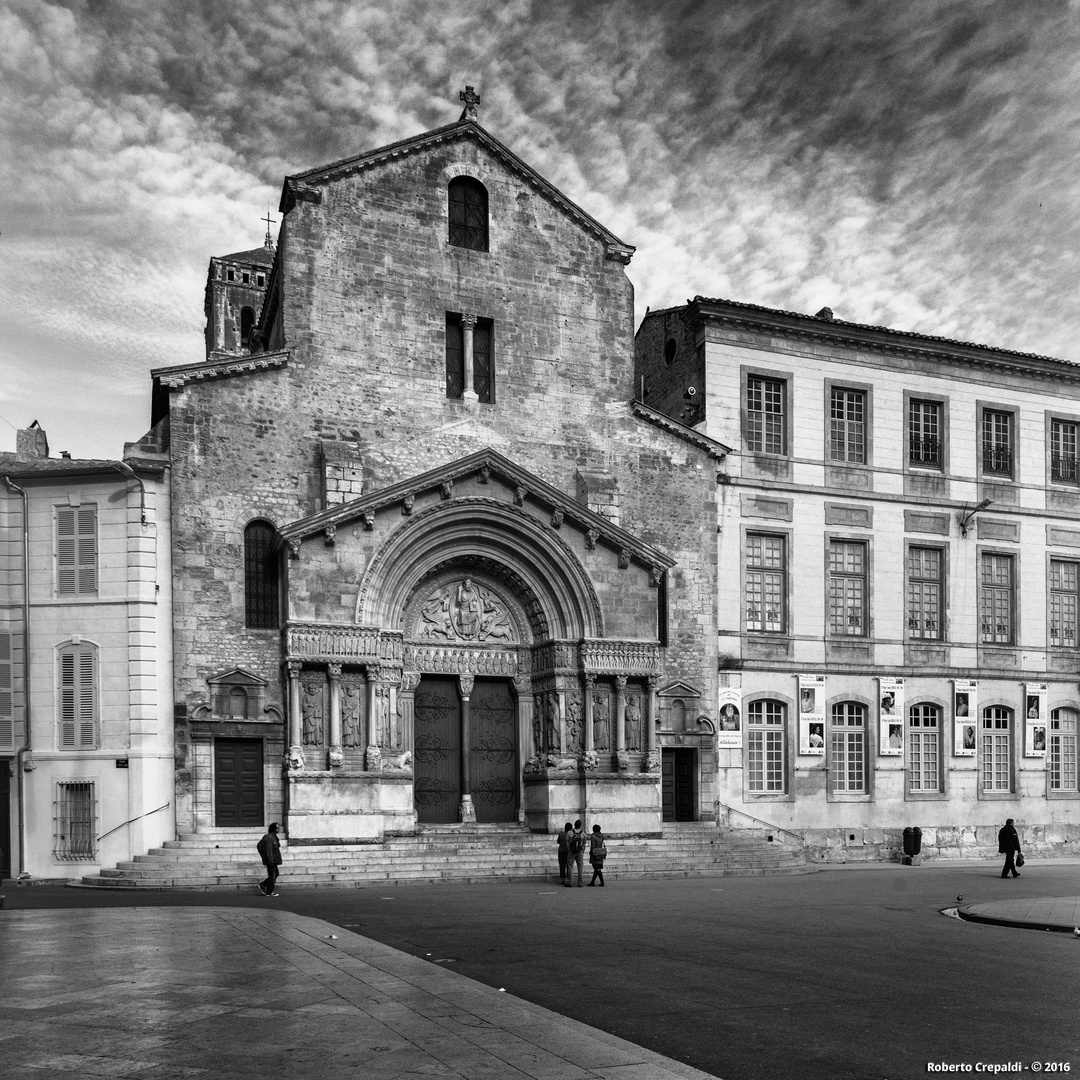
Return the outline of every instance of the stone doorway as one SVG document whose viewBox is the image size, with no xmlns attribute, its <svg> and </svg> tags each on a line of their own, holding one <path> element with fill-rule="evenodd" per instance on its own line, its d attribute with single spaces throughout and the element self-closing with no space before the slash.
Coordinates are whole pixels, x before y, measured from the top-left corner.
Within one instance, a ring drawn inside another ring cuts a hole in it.
<svg viewBox="0 0 1080 1080">
<path fill-rule="evenodd" d="M 664 748 L 662 754 L 662 809 L 664 821 L 680 822 L 696 820 L 695 782 L 696 778 L 696 750 L 689 748 L 672 749 Z"/>
<path fill-rule="evenodd" d="M 215 824 L 220 827 L 261 826 L 264 822 L 263 766 L 263 743 L 261 739 L 214 739 Z"/>
</svg>

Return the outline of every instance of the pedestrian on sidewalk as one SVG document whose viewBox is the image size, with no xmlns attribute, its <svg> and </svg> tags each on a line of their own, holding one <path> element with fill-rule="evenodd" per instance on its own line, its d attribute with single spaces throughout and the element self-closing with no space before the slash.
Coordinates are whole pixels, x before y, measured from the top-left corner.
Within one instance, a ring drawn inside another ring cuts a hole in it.
<svg viewBox="0 0 1080 1080">
<path fill-rule="evenodd" d="M 590 887 L 595 885 L 598 877 L 600 887 L 604 887 L 603 867 L 607 852 L 604 838 L 599 824 L 594 824 L 590 840 L 590 849 L 589 860 L 593 870 L 592 879 L 589 883 Z"/>
<path fill-rule="evenodd" d="M 1014 826 L 1014 818 L 1008 818 L 1005 825 L 999 832 L 999 853 L 1005 854 L 1005 862 L 1001 874 L 1001 878 L 1007 878 L 1011 871 L 1014 878 L 1020 876 L 1015 864 L 1015 857 L 1021 850 L 1018 834 Z"/>
<path fill-rule="evenodd" d="M 257 846 L 258 853 L 267 869 L 267 877 L 259 885 L 260 891 L 266 896 L 278 896 L 276 889 L 276 883 L 279 873 L 278 867 L 282 864 L 280 849 L 280 844 L 277 834 L 278 826 L 276 822 L 269 824 L 267 832 L 259 842 Z"/>
<path fill-rule="evenodd" d="M 567 876 L 565 883 L 566 887 L 571 887 L 571 880 L 574 866 L 576 865 L 577 875 L 577 887 L 583 887 L 583 866 L 585 839 L 580 819 L 575 821 L 573 829 L 569 837 L 569 860 Z"/>
<path fill-rule="evenodd" d="M 572 827 L 571 822 L 566 822 L 564 828 L 558 835 L 558 855 L 560 878 L 560 884 L 567 885 L 570 877 L 569 866 L 569 844 Z"/>
</svg>

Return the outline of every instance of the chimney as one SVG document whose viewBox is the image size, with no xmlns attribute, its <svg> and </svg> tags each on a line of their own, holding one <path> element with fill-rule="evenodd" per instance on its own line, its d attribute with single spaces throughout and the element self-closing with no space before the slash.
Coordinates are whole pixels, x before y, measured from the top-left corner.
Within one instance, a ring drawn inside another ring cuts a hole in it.
<svg viewBox="0 0 1080 1080">
<path fill-rule="evenodd" d="M 21 429 L 17 431 L 16 459 L 21 462 L 27 462 L 32 460 L 47 459 L 49 455 L 49 448 L 46 434 L 36 420 L 26 429 Z"/>
</svg>

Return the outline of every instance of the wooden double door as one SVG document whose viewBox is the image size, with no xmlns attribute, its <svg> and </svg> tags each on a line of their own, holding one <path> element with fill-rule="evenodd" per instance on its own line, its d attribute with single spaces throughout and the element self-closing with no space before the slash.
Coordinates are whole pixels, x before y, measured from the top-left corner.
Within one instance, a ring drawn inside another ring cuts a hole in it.
<svg viewBox="0 0 1080 1080">
<path fill-rule="evenodd" d="M 457 678 L 423 675 L 414 695 L 414 797 L 420 823 L 451 823 L 459 821 L 459 805 L 466 790 L 472 797 L 478 823 L 516 822 L 519 785 L 517 704 L 509 680 L 476 678 L 468 704 L 467 724 Z"/>
<path fill-rule="evenodd" d="M 696 819 L 696 751 L 692 748 L 665 748 L 662 752 L 662 809 L 664 821 L 692 821 Z"/>
<path fill-rule="evenodd" d="M 263 743 L 261 739 L 220 738 L 214 740 L 215 824 L 223 827 L 264 825 L 263 758 Z"/>
</svg>

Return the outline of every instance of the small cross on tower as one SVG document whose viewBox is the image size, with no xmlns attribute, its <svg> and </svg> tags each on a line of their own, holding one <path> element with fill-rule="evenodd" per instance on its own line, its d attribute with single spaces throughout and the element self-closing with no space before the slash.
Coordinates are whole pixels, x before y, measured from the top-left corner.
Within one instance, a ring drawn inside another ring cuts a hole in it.
<svg viewBox="0 0 1080 1080">
<path fill-rule="evenodd" d="M 269 204 L 268 209 L 267 216 L 260 220 L 264 220 L 267 224 L 267 228 L 264 245 L 267 250 L 272 250 L 273 247 L 273 243 L 271 235 L 271 227 L 276 221 L 270 217 Z"/>
<path fill-rule="evenodd" d="M 459 99 L 466 105 L 460 118 L 462 120 L 469 119 L 467 120 L 478 121 L 478 116 L 476 107 L 480 102 L 480 98 L 474 91 L 474 87 L 470 85 L 466 85 L 465 90 L 459 93 Z"/>
</svg>

